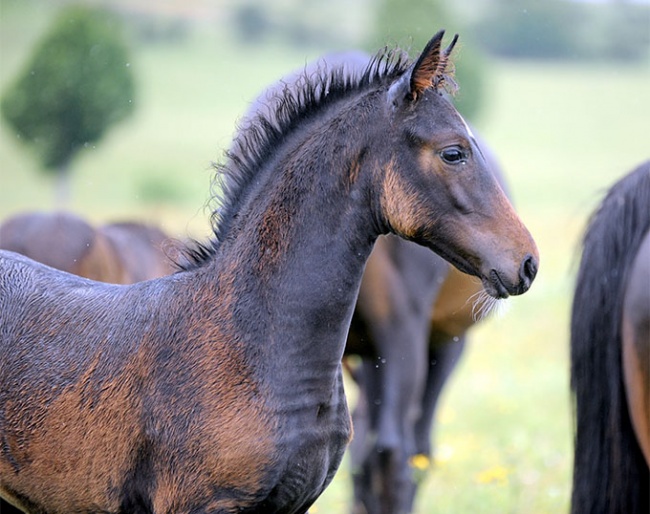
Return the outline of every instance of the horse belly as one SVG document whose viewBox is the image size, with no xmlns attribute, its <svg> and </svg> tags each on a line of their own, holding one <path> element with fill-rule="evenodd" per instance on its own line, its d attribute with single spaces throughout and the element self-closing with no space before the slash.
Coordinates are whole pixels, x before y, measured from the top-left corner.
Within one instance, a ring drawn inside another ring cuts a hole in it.
<svg viewBox="0 0 650 514">
<path fill-rule="evenodd" d="M 450 338 L 462 336 L 475 322 L 473 311 L 472 297 L 484 289 L 479 281 L 449 265 L 449 271 L 433 307 L 431 317 L 432 330 L 443 333 Z"/>
</svg>

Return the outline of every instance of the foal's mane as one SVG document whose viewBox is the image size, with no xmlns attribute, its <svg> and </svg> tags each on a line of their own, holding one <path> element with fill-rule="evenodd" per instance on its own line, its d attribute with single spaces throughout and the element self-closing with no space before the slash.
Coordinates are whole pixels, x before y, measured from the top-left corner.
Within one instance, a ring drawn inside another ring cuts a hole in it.
<svg viewBox="0 0 650 514">
<path fill-rule="evenodd" d="M 229 231 L 230 226 L 258 172 L 286 138 L 298 128 L 302 122 L 317 115 L 335 102 L 361 91 L 388 85 L 405 72 L 411 64 L 406 52 L 398 48 L 384 48 L 373 57 L 361 73 L 354 70 L 347 72 L 345 64 L 329 67 L 326 61 L 321 61 L 316 71 L 311 74 L 306 67 L 296 82 L 285 83 L 283 88 L 267 99 L 272 114 L 266 114 L 263 108 L 238 131 L 231 148 L 225 151 L 225 163 L 213 165 L 215 175 L 211 185 L 211 197 L 208 202 L 212 212 L 210 218 L 213 235 L 205 244 L 195 241 L 182 250 L 183 262 L 177 263 L 180 269 L 187 270 L 201 266 L 212 258 Z M 455 83 L 446 71 L 448 54 L 439 70 L 438 81 L 431 85 L 435 88 L 442 87 L 454 89 Z"/>
<path fill-rule="evenodd" d="M 239 130 L 230 149 L 224 152 L 225 162 L 212 164 L 215 172 L 211 187 L 211 198 L 207 201 L 212 213 L 210 219 L 213 236 L 206 242 L 191 241 L 181 252 L 184 258 L 177 264 L 180 269 L 187 270 L 199 267 L 211 259 L 226 236 L 232 221 L 246 197 L 247 191 L 265 162 L 273 155 L 277 147 L 307 119 L 312 118 L 337 101 L 358 92 L 390 83 L 406 71 L 410 63 L 407 53 L 397 48 L 385 48 L 372 58 L 362 73 L 347 73 L 345 65 L 328 67 L 326 61 L 320 64 L 315 72 L 309 73 L 306 68 L 295 83 L 285 83 L 283 88 L 268 99 L 268 106 L 275 106 L 270 114 L 265 114 L 262 109 Z"/>
</svg>

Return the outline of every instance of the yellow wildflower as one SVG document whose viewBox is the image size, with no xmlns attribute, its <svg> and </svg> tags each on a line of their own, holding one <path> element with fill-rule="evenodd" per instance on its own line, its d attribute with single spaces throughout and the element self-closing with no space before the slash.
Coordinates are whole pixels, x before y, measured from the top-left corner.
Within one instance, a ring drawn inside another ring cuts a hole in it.
<svg viewBox="0 0 650 514">
<path fill-rule="evenodd" d="M 484 470 L 477 475 L 476 480 L 479 484 L 487 484 L 494 483 L 498 485 L 508 485 L 508 477 L 511 471 L 505 467 L 500 465 L 497 465 Z"/>
<path fill-rule="evenodd" d="M 409 461 L 410 466 L 418 470 L 423 471 L 429 468 L 431 463 L 429 457 L 423 454 L 416 454 L 411 457 Z"/>
</svg>

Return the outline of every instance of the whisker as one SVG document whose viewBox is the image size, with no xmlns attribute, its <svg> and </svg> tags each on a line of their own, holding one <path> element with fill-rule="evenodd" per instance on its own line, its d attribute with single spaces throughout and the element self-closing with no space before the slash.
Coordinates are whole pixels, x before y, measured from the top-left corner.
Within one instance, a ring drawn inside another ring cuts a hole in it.
<svg viewBox="0 0 650 514">
<path fill-rule="evenodd" d="M 509 309 L 510 303 L 504 300 L 497 299 L 487 294 L 483 289 L 468 298 L 467 303 L 472 302 L 472 316 L 475 322 L 477 322 L 491 315 L 502 317 Z"/>
</svg>

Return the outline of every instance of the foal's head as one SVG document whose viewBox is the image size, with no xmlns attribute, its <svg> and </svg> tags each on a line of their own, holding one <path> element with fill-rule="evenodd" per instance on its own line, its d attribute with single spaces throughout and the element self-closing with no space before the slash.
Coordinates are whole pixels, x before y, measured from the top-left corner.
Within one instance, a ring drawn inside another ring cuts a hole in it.
<svg viewBox="0 0 650 514">
<path fill-rule="evenodd" d="M 485 289 L 491 296 L 502 297 L 525 292 L 533 282 L 538 266 L 538 253 L 534 242 L 495 179 L 468 126 L 449 101 L 446 92 L 455 85 L 448 72 L 450 54 L 456 42 L 456 36 L 445 50 L 441 49 L 442 31 L 433 37 L 414 64 L 388 86 L 385 97 L 389 128 L 378 143 L 392 150 L 383 167 L 383 185 L 380 201 L 380 216 L 387 227 L 401 236 L 428 246 L 462 271 L 481 278 Z"/>
</svg>

